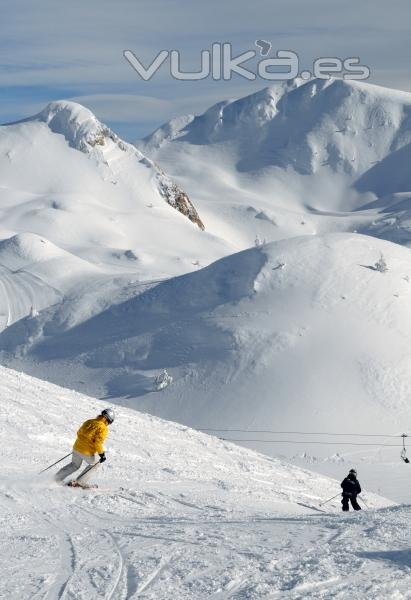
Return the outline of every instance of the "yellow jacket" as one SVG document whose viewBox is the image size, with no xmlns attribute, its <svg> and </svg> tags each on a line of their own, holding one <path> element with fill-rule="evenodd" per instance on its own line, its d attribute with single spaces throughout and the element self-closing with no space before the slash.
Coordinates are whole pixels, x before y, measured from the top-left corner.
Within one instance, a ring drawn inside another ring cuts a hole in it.
<svg viewBox="0 0 411 600">
<path fill-rule="evenodd" d="M 105 451 L 103 445 L 108 433 L 108 426 L 104 417 L 101 415 L 93 419 L 87 420 L 80 428 L 77 433 L 77 438 L 73 449 L 82 454 L 87 455 L 101 454 Z"/>
</svg>

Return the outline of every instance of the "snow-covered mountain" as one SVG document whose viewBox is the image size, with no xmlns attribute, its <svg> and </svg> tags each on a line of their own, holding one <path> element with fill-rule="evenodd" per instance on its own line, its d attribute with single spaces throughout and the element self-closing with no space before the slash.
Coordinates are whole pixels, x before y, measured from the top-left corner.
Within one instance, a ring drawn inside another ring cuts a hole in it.
<svg viewBox="0 0 411 600">
<path fill-rule="evenodd" d="M 148 180 L 145 172 L 148 168 L 154 191 L 165 199 L 167 203 L 194 222 L 201 229 L 205 229 L 197 212 L 186 194 L 155 164 L 133 146 L 123 141 L 111 130 L 105 125 L 99 122 L 93 113 L 81 105 L 71 102 L 59 102 L 51 103 L 37 115 L 22 122 L 27 123 L 38 122 L 45 123 L 53 133 L 63 135 L 69 146 L 86 154 L 98 165 L 106 167 L 103 177 L 106 180 L 111 179 L 111 183 L 116 185 L 120 183 L 127 186 L 135 193 L 137 199 L 141 193 L 142 182 Z"/>
<path fill-rule="evenodd" d="M 218 258 L 228 251 L 227 244 L 204 231 L 202 220 L 185 192 L 153 162 L 132 146 L 121 140 L 84 107 L 70 102 L 53 102 L 37 115 L 24 121 L 0 127 L 0 314 L 0 328 L 55 303 L 73 290 L 85 289 L 94 296 L 108 286 L 110 299 L 129 286 L 130 282 L 157 279 L 187 272 Z"/>
<path fill-rule="evenodd" d="M 239 100 L 222 102 L 212 107 L 201 116 L 165 125 L 145 140 L 145 146 L 154 150 L 176 141 L 196 145 L 206 145 L 233 142 L 238 158 L 236 166 L 239 171 L 250 171 L 272 166 L 295 169 L 298 173 L 311 175 L 326 167 L 338 172 L 356 177 L 370 170 L 370 166 L 407 146 L 411 143 L 411 94 L 395 91 L 366 84 L 338 79 L 298 81 L 291 83 L 269 87 Z M 403 185 L 394 176 L 391 186 Z M 390 189 L 391 192 L 404 190 Z M 406 185 L 411 186 L 410 180 Z"/>
<path fill-rule="evenodd" d="M 335 577 L 334 586 L 344 570 L 338 558 L 338 549 L 330 539 L 338 536 L 341 526 L 335 519 L 338 499 L 328 504 L 328 516 L 317 505 L 338 491 L 338 482 L 220 441 L 192 430 L 123 408 L 118 410 L 107 441 L 108 459 L 94 479 L 100 484 L 99 490 L 88 492 L 57 486 L 51 477 L 58 467 L 40 476 L 38 472 L 70 451 L 74 435 L 81 421 L 101 413 L 104 403 L 0 367 L 0 429 L 2 441 L 2 476 L 0 486 L 0 522 L 2 527 L 0 569 L 0 596 L 9 599 L 31 600 L 38 597 L 86 599 L 109 598 L 123 600 L 142 597 L 166 600 L 172 594 L 182 598 L 228 597 L 245 590 L 248 598 L 262 598 L 285 589 L 300 591 L 304 573 L 304 585 Z M 373 524 L 394 521 L 391 530 L 396 544 L 401 543 L 401 534 L 395 531 L 395 518 L 410 518 L 389 507 L 380 513 L 371 511 Z M 317 536 L 329 540 L 321 549 L 315 564 L 299 560 Z M 298 530 L 298 551 L 286 569 L 273 566 L 277 556 L 283 561 L 288 538 L 290 555 L 295 552 L 297 544 L 291 542 Z M 351 548 L 345 560 L 358 562 L 355 551 L 370 549 L 368 536 L 358 536 L 363 542 Z M 390 502 L 368 493 L 364 498 L 370 507 L 390 506 Z M 373 535 L 372 549 L 385 549 L 381 536 Z M 367 527 L 366 522 L 347 526 L 356 531 Z M 364 557 L 360 563 L 373 565 L 372 557 Z M 301 576 L 293 581 L 292 572 L 298 567 Z M 358 577 L 355 585 L 362 589 L 364 578 Z M 327 554 L 327 567 L 322 563 Z"/>
<path fill-rule="evenodd" d="M 408 311 L 410 251 L 407 247 L 411 195 L 405 178 L 381 188 L 363 182 L 374 180 L 374 158 L 382 164 L 408 149 L 410 95 L 361 84 L 315 81 L 268 89 L 241 100 L 219 104 L 201 117 L 180 118 L 157 131 L 144 145 L 144 155 L 122 142 L 85 109 L 66 103 L 53 104 L 34 118 L 0 129 L 1 236 L 0 247 L 0 349 L 2 362 L 59 384 L 193 426 L 221 428 L 328 431 L 396 435 L 411 429 L 409 361 L 411 326 Z M 207 227 L 205 231 L 169 205 L 159 189 L 158 161 L 189 195 Z M 273 454 L 297 455 L 295 447 L 277 439 L 278 446 L 256 443 L 257 448 Z M 174 383 L 158 394 L 155 379 L 166 368 Z M 341 450 L 338 444 L 320 453 L 326 459 Z M 355 411 L 355 422 L 345 422 L 348 410 Z M 380 236 L 403 244 L 386 243 Z M 348 161 L 356 147 L 356 160 Z M 313 451 L 309 443 L 300 450 Z M 151 153 L 157 162 L 143 157 Z"/>
<path fill-rule="evenodd" d="M 186 187 L 203 214 L 213 213 L 215 230 L 223 235 L 227 222 L 234 225 L 238 242 L 251 244 L 256 234 L 267 241 L 297 235 L 333 229 L 346 230 L 359 229 L 389 239 L 398 239 L 398 227 L 402 228 L 402 243 L 409 240 L 408 223 L 399 216 L 395 226 L 387 226 L 387 215 L 380 212 L 393 206 L 392 194 L 411 192 L 411 177 L 409 167 L 411 156 L 411 94 L 362 83 L 333 79 L 325 80 L 298 81 L 266 88 L 245 98 L 218 103 L 200 116 L 172 121 L 138 144 L 142 149 L 164 165 Z M 379 200 L 379 210 L 359 210 Z M 223 222 L 216 208 L 221 202 L 223 197 Z"/>
</svg>

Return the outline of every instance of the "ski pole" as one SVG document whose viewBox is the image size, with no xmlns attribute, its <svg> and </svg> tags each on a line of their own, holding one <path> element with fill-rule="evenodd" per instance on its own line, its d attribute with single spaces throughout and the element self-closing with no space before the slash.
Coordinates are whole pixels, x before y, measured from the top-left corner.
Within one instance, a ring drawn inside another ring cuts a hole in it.
<svg viewBox="0 0 411 600">
<path fill-rule="evenodd" d="M 70 456 L 71 456 L 72 452 L 69 453 L 69 454 L 62 458 L 57 461 L 41 471 L 37 474 L 41 474 L 50 469 L 54 466 L 61 462 Z"/>
<path fill-rule="evenodd" d="M 326 504 L 332 500 L 336 498 L 341 494 L 339 493 L 337 494 L 331 498 L 327 500 L 326 501 L 319 504 L 319 506 L 322 506 Z"/>
<path fill-rule="evenodd" d="M 100 461 L 99 461 L 95 463 L 94 464 L 89 466 L 76 480 L 77 482 L 83 477 L 88 474 L 91 470 L 100 464 Z"/>
<path fill-rule="evenodd" d="M 363 502 L 367 509 L 369 509 L 369 507 L 363 498 L 361 496 L 361 501 Z"/>
</svg>

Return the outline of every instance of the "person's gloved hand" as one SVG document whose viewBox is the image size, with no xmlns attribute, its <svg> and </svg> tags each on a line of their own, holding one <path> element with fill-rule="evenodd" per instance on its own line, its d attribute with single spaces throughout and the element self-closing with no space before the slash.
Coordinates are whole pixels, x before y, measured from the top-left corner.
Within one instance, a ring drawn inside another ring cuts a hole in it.
<svg viewBox="0 0 411 600">
<path fill-rule="evenodd" d="M 106 461 L 107 459 L 104 451 L 102 454 L 99 454 L 100 458 L 100 461 L 98 462 L 102 463 Z"/>
</svg>

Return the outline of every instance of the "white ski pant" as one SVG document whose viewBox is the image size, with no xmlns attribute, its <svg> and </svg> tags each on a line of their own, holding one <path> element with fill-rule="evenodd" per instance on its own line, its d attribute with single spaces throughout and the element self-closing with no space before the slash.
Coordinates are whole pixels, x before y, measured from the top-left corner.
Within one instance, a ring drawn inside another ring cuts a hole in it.
<svg viewBox="0 0 411 600">
<path fill-rule="evenodd" d="M 86 468 L 79 474 L 78 478 L 82 477 L 81 478 L 81 483 L 86 483 L 91 475 L 93 475 L 98 467 L 96 467 L 89 473 L 83 476 L 83 473 L 86 473 L 90 465 L 93 465 L 99 462 L 99 457 L 94 455 L 85 455 L 73 450 L 71 463 L 70 463 L 58 471 L 55 476 L 55 480 L 58 482 L 62 482 L 65 478 L 71 475 L 76 471 L 82 466 L 84 460 L 87 464 Z"/>
</svg>

